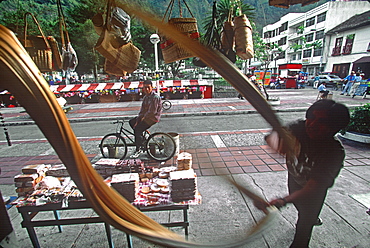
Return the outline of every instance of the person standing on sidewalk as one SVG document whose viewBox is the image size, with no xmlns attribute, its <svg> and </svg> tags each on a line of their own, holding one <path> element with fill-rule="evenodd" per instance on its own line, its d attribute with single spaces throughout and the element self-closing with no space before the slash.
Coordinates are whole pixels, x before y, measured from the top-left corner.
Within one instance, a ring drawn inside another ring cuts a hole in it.
<svg viewBox="0 0 370 248">
<path fill-rule="evenodd" d="M 135 144 L 136 148 L 135 153 L 130 156 L 132 158 L 138 158 L 142 151 L 141 146 L 143 142 L 143 132 L 148 129 L 153 125 L 159 122 L 162 110 L 161 99 L 159 95 L 155 94 L 153 88 L 152 81 L 148 80 L 144 80 L 143 91 L 145 95 L 139 112 L 138 116 L 130 120 L 129 123 L 131 127 L 134 131 L 135 140 Z"/>
<path fill-rule="evenodd" d="M 355 95 L 357 89 L 360 85 L 362 80 L 362 77 L 361 77 L 359 72 L 357 72 L 356 75 L 353 85 L 352 85 L 350 93 L 349 93 L 352 97 L 352 99 Z"/>
<path fill-rule="evenodd" d="M 298 217 L 294 239 L 290 247 L 293 248 L 300 248 L 309 247 L 312 230 L 315 225 L 321 225 L 322 221 L 319 217 L 328 189 L 333 186 L 335 179 L 338 175 L 342 167 L 345 156 L 345 152 L 341 142 L 334 136 L 337 132 L 348 125 L 350 117 L 349 112 L 347 107 L 332 100 L 324 99 L 316 102 L 306 111 L 306 120 L 300 120 L 290 124 L 287 128 L 297 141 L 298 155 L 293 159 L 287 158 L 289 195 L 282 198 L 272 200 L 268 204 L 278 207 L 282 207 L 289 203 L 293 203 L 298 211 Z M 277 138 L 276 131 L 266 137 L 266 142 L 280 153 L 285 155 L 284 148 L 284 141 Z M 254 202 L 255 206 L 262 210 L 267 207 L 266 203 Z"/>
<path fill-rule="evenodd" d="M 352 70 L 350 75 L 349 75 L 345 78 L 344 79 L 346 82 L 345 86 L 343 90 L 340 95 L 344 95 L 346 92 L 348 97 L 351 90 L 351 88 L 356 78 L 354 70 L 353 72 Z"/>
</svg>

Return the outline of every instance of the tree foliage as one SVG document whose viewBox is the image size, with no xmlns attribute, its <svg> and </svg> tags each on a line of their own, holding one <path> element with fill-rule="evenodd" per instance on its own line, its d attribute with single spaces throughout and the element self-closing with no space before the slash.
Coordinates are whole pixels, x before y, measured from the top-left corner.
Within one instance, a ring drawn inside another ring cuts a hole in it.
<svg viewBox="0 0 370 248">
<path fill-rule="evenodd" d="M 102 67 L 104 59 L 94 50 L 94 46 L 99 37 L 94 30 L 91 19 L 96 13 L 104 11 L 106 7 L 106 0 L 61 0 L 69 34 L 72 45 L 76 51 L 79 59 L 79 64 L 76 70 L 79 74 L 91 72 L 95 66 Z M 0 2 L 0 23 L 10 29 L 22 39 L 24 27 L 24 13 L 29 12 L 34 14 L 38 20 L 44 32 L 48 36 L 54 36 L 60 44 L 61 40 L 59 26 L 59 21 L 57 9 L 57 0 L 5 0 Z M 243 13 L 247 15 L 251 20 L 255 20 L 256 25 L 255 31 L 259 33 L 261 27 L 269 23 L 276 21 L 285 13 L 292 12 L 300 7 L 294 6 L 290 10 L 286 10 L 268 6 L 268 0 L 240 0 Z M 142 51 L 141 60 L 142 64 L 147 64 L 147 67 L 154 69 L 154 48 L 149 39 L 150 35 L 157 32 L 151 28 L 144 25 L 138 20 L 132 17 L 131 31 L 133 43 Z M 213 0 L 185 0 L 195 18 L 198 20 L 198 28 L 205 40 L 207 39 L 208 31 L 210 24 Z M 155 13 L 162 18 L 169 4 L 170 0 L 140 0 L 140 6 L 145 10 L 150 10 Z M 216 0 L 218 8 L 217 23 L 217 28 L 220 29 L 223 23 L 227 18 L 230 7 L 240 1 L 238 0 Z M 31 19 L 28 30 L 30 35 L 38 35 L 39 33 L 35 25 L 31 24 Z M 172 10 L 172 16 L 179 17 L 180 9 L 177 7 Z M 189 15 L 185 9 L 184 5 L 181 6 L 184 15 Z M 235 16 L 238 5 L 235 5 L 232 11 Z M 308 10 L 305 6 L 300 12 Z M 255 16 L 254 9 L 259 10 Z M 311 8 L 316 7 L 315 3 Z M 322 0 L 318 3 L 326 2 Z M 160 51 L 159 55 L 161 59 Z"/>
</svg>

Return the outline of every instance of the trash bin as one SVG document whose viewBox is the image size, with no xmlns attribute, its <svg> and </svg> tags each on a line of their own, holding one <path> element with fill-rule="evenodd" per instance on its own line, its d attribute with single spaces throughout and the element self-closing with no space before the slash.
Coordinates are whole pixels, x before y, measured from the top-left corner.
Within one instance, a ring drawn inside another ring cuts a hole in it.
<svg viewBox="0 0 370 248">
<path fill-rule="evenodd" d="M 176 150 L 174 156 L 178 156 L 179 154 L 180 149 L 178 148 L 180 147 L 179 140 L 179 135 L 178 133 L 170 132 L 172 133 L 167 133 L 174 139 L 176 146 Z"/>
<path fill-rule="evenodd" d="M 117 158 L 117 149 L 118 151 L 117 147 L 113 146 L 109 146 L 107 147 L 108 149 L 108 157 L 111 158 Z"/>
</svg>

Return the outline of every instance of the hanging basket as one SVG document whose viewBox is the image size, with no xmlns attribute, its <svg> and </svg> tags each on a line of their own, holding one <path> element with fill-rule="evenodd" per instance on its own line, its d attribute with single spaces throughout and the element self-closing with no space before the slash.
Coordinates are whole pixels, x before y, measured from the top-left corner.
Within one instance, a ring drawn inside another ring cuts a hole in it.
<svg viewBox="0 0 370 248">
<path fill-rule="evenodd" d="M 251 25 L 248 19 L 245 14 L 239 16 L 234 18 L 234 28 L 235 42 L 235 46 L 236 54 L 241 58 L 245 60 L 249 59 L 254 57 L 254 53 L 252 35 L 252 30 Z"/>
<path fill-rule="evenodd" d="M 117 49 L 112 46 L 111 40 L 109 35 L 109 31 L 105 29 L 94 48 L 108 60 L 121 70 L 126 72 L 131 73 L 137 69 L 140 58 L 141 52 L 139 49 L 130 42 L 122 46 Z"/>
<path fill-rule="evenodd" d="M 52 51 L 51 47 L 38 22 L 35 16 L 32 13 L 28 12 L 24 15 L 25 26 L 24 27 L 24 46 L 26 50 L 41 72 L 49 72 L 53 71 L 53 64 Z M 36 36 L 27 34 L 27 30 L 28 24 L 27 19 L 28 15 L 32 17 L 32 19 L 37 26 L 39 31 L 41 35 Z"/>
<path fill-rule="evenodd" d="M 189 52 L 181 46 L 170 39 L 165 38 L 167 37 L 162 36 L 160 45 L 165 63 L 170 63 L 179 60 L 188 58 L 194 56 Z M 199 35 L 198 31 L 196 18 L 172 18 L 167 22 L 185 35 L 195 40 L 199 39 Z"/>
<path fill-rule="evenodd" d="M 51 47 L 52 52 L 53 64 L 53 68 L 54 70 L 58 70 L 62 69 L 62 58 L 58 43 L 57 43 L 56 39 L 52 36 L 48 36 L 47 39 Z"/>
<path fill-rule="evenodd" d="M 180 17 L 170 18 L 174 4 L 174 0 L 171 0 L 163 18 L 163 21 L 168 20 L 168 24 L 172 25 L 172 26 L 185 35 L 191 38 L 191 39 L 198 40 L 200 36 L 198 31 L 197 22 L 185 1 L 184 3 L 189 12 L 192 17 L 188 18 L 182 17 L 182 12 L 181 7 L 179 2 L 179 9 Z M 171 39 L 160 34 L 161 42 L 160 40 L 160 45 L 165 63 L 170 63 L 178 60 L 185 59 L 190 57 L 194 57 L 192 53 L 176 43 Z"/>
<path fill-rule="evenodd" d="M 117 76 L 124 76 L 128 73 L 127 72 L 121 69 L 107 59 L 105 61 L 104 67 L 104 71 L 109 74 Z"/>
</svg>

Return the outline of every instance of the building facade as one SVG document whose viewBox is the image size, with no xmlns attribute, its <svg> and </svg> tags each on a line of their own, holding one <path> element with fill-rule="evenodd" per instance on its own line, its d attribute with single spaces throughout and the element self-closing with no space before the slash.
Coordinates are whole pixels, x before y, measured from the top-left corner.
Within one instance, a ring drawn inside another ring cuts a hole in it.
<svg viewBox="0 0 370 248">
<path fill-rule="evenodd" d="M 341 25 L 356 15 L 362 14 L 370 10 L 370 3 L 367 1 L 332 1 L 321 5 L 305 13 L 290 13 L 282 17 L 278 22 L 268 25 L 263 28 L 263 41 L 268 44 L 276 43 L 283 52 L 271 51 L 271 61 L 269 68 L 274 72 L 278 73 L 277 69 L 280 64 L 295 63 L 300 63 L 303 65 L 302 70 L 311 75 L 326 71 L 330 72 L 334 69 L 342 76 L 348 73 L 353 67 L 353 62 L 369 53 L 368 48 L 365 49 L 359 48 L 365 46 L 361 43 L 370 43 L 370 27 L 365 25 L 353 30 L 354 25 L 340 28 Z M 335 36 L 342 36 L 342 43 Z M 334 46 L 336 49 L 334 54 L 333 51 Z M 338 55 L 339 46 L 341 50 Z"/>
</svg>

